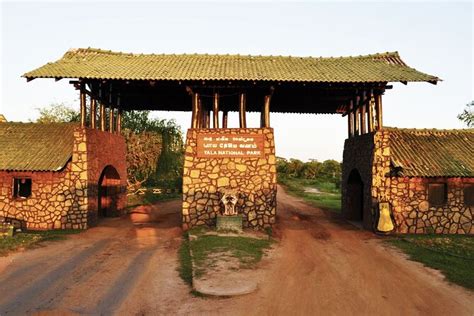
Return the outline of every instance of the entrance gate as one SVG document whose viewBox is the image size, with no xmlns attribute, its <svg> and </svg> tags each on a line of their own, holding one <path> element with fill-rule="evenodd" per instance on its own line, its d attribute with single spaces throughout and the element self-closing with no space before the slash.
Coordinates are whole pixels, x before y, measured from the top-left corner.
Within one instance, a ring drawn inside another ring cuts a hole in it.
<svg viewBox="0 0 474 316">
<path fill-rule="evenodd" d="M 270 123 L 270 112 L 316 114 L 331 113 L 348 117 L 348 137 L 363 140 L 364 136 L 382 129 L 382 95 L 392 87 L 388 82 L 426 81 L 434 84 L 440 79 L 408 67 L 396 52 L 353 57 L 326 58 L 267 56 L 214 55 L 134 55 L 89 48 L 70 50 L 60 60 L 45 65 L 24 75 L 29 81 L 38 78 L 73 78 L 70 82 L 81 94 L 81 125 L 120 133 L 123 110 L 192 111 L 190 127 L 187 134 L 183 181 L 183 226 L 187 228 L 197 225 L 212 224 L 219 211 L 219 191 L 231 187 L 241 193 L 237 207 L 243 214 L 244 225 L 257 228 L 272 226 L 276 217 L 276 179 L 274 138 Z M 260 126 L 247 126 L 246 115 L 248 111 L 261 113 Z M 239 113 L 239 127 L 228 127 L 228 114 L 231 110 Z M 372 187 L 368 184 L 362 188 L 353 187 L 366 195 Z M 370 206 L 364 203 L 362 208 L 366 210 Z M 89 105 L 86 101 L 87 94 L 91 101 Z"/>
</svg>

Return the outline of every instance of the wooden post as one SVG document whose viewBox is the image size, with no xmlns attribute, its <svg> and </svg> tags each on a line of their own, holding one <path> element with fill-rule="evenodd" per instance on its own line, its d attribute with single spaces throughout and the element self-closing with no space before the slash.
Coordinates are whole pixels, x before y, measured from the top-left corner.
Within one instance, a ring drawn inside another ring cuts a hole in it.
<svg viewBox="0 0 474 316">
<path fill-rule="evenodd" d="M 240 128 L 246 128 L 246 97 L 245 93 L 241 93 L 240 95 L 239 102 L 239 118 Z"/>
<path fill-rule="evenodd" d="M 81 127 L 85 127 L 86 125 L 86 95 L 84 91 L 84 83 L 81 83 L 80 94 L 80 111 Z"/>
<path fill-rule="evenodd" d="M 367 133 L 367 122 L 366 117 L 367 119 L 366 112 L 366 103 L 362 103 L 361 107 L 360 118 L 360 125 L 361 135 Z"/>
<path fill-rule="evenodd" d="M 203 110 L 202 101 L 200 95 L 198 95 L 197 100 L 198 107 L 197 116 L 197 128 L 203 128 Z"/>
<path fill-rule="evenodd" d="M 118 109 L 117 116 L 116 126 L 116 130 L 117 134 L 121 134 L 122 115 L 123 115 L 122 109 Z"/>
<path fill-rule="evenodd" d="M 349 105 L 348 120 L 348 138 L 350 138 L 354 137 L 354 121 L 353 104 L 353 100 L 351 100 Z"/>
<path fill-rule="evenodd" d="M 226 110 L 223 111 L 222 124 L 222 128 L 227 128 L 228 126 L 228 111 Z"/>
<path fill-rule="evenodd" d="M 192 122 L 191 127 L 194 128 L 198 128 L 199 109 L 199 93 L 193 93 L 192 96 Z"/>
<path fill-rule="evenodd" d="M 91 128 L 95 129 L 96 127 L 96 111 L 97 107 L 96 100 L 92 98 L 91 99 L 90 119 L 90 124 Z"/>
<path fill-rule="evenodd" d="M 219 94 L 216 92 L 214 95 L 213 114 L 213 128 L 219 128 Z"/>
<path fill-rule="evenodd" d="M 369 133 L 370 133 L 374 131 L 374 122 L 373 118 L 374 110 L 373 105 L 374 107 L 374 97 L 372 89 L 371 91 L 368 104 L 368 112 L 367 110 L 368 116 L 368 129 Z"/>
<path fill-rule="evenodd" d="M 204 112 L 206 112 L 205 123 L 206 121 L 206 128 L 210 128 L 211 122 L 211 117 L 210 112 L 212 112 L 208 109 Z"/>
<path fill-rule="evenodd" d="M 264 98 L 264 105 L 263 114 L 264 112 L 263 119 L 263 127 L 270 127 L 270 107 L 271 95 L 266 95 Z"/>
<path fill-rule="evenodd" d="M 358 95 L 356 98 L 354 114 L 354 136 L 356 136 L 360 135 L 360 126 L 359 124 L 360 120 L 359 115 L 360 117 L 360 111 L 359 104 L 360 98 Z"/>
<path fill-rule="evenodd" d="M 102 131 L 106 131 L 106 113 L 105 106 L 102 104 L 100 104 L 100 130 Z"/>
<path fill-rule="evenodd" d="M 111 107 L 109 109 L 109 132 L 112 133 L 114 132 L 114 109 L 115 108 Z"/>
<path fill-rule="evenodd" d="M 382 96 L 381 94 L 377 94 L 375 98 L 375 105 L 377 121 L 377 130 L 381 130 L 383 127 L 382 107 Z"/>
</svg>

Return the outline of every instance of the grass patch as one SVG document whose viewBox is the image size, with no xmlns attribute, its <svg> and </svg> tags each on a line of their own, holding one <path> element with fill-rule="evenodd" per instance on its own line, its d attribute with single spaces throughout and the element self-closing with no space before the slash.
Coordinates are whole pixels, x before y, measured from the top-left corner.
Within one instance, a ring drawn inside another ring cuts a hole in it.
<svg viewBox="0 0 474 316">
<path fill-rule="evenodd" d="M 55 241 L 67 239 L 67 234 L 73 234 L 81 232 L 81 230 L 54 230 L 52 231 L 37 231 L 31 232 L 17 233 L 12 237 L 0 237 L 0 256 L 5 256 L 12 252 L 16 251 L 20 249 L 30 249 L 39 246 L 42 242 L 49 241 Z"/>
<path fill-rule="evenodd" d="M 240 265 L 239 268 L 247 269 L 252 268 L 262 259 L 266 249 L 270 248 L 273 241 L 270 239 L 261 239 L 245 237 L 206 235 L 206 229 L 201 227 L 197 227 L 190 230 L 189 233 L 198 238 L 189 241 L 188 231 L 184 235 L 184 239 L 178 251 L 179 263 L 178 271 L 181 278 L 187 284 L 192 285 L 193 271 L 193 265 L 192 261 L 194 260 L 194 276 L 199 277 L 205 274 L 209 268 L 213 267 L 217 261 L 226 261 L 237 259 Z M 191 249 L 193 256 L 191 258 Z"/>
<path fill-rule="evenodd" d="M 178 251 L 178 255 L 180 264 L 178 270 L 180 276 L 183 281 L 187 284 L 191 286 L 192 284 L 192 260 L 190 252 L 190 248 L 189 244 L 190 242 L 187 237 L 186 235 L 184 239 L 184 240 L 180 247 Z"/>
<path fill-rule="evenodd" d="M 472 236 L 458 235 L 408 235 L 406 236 L 390 239 L 387 242 L 397 247 L 403 251 L 413 260 L 424 264 L 429 267 L 439 270 L 445 275 L 447 280 L 469 289 L 474 290 L 474 255 L 474 239 Z"/>
<path fill-rule="evenodd" d="M 148 191 L 142 195 L 128 195 L 127 200 L 127 209 L 131 209 L 138 206 L 143 205 L 151 205 L 157 203 L 157 202 L 173 200 L 181 198 L 183 196 L 179 193 L 170 193 L 154 194 L 150 191 Z"/>
<path fill-rule="evenodd" d="M 278 176 L 278 182 L 285 187 L 288 193 L 301 198 L 313 205 L 320 208 L 339 213 L 341 212 L 341 193 L 334 183 L 325 181 L 318 180 L 302 179 L 285 176 Z M 320 193 L 314 193 L 304 192 L 308 188 L 313 188 L 320 191 Z"/>
<path fill-rule="evenodd" d="M 245 237 L 217 236 L 212 235 L 204 235 L 190 241 L 190 246 L 193 253 L 193 257 L 196 269 L 195 273 L 196 277 L 205 274 L 208 267 L 213 265 L 215 260 L 225 260 L 230 257 L 237 258 L 240 263 L 240 268 L 251 268 L 262 259 L 265 250 L 271 246 L 271 240 L 265 239 L 260 239 Z"/>
</svg>

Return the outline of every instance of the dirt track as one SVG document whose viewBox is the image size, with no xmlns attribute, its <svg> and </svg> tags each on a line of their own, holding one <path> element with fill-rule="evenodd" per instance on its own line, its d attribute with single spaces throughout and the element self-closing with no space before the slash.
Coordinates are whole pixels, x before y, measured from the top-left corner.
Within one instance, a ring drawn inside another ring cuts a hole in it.
<svg viewBox="0 0 474 316">
<path fill-rule="evenodd" d="M 177 273 L 177 250 L 181 241 L 179 202 L 160 203 L 150 210 L 154 221 L 140 228 L 133 226 L 129 219 L 110 219 L 102 221 L 101 226 L 72 237 L 68 241 L 51 243 L 41 248 L 0 258 L 0 315 L 33 313 L 78 314 L 207 314 L 263 315 L 368 314 L 474 315 L 474 294 L 445 282 L 437 272 L 407 260 L 398 252 L 384 247 L 380 240 L 370 233 L 361 231 L 317 209 L 308 206 L 289 196 L 280 187 L 278 199 L 279 222 L 277 232 L 281 240 L 271 257 L 263 260 L 260 271 L 263 279 L 257 292 L 246 296 L 224 299 L 206 299 L 195 297 L 189 293 L 189 287 L 182 282 Z"/>
</svg>

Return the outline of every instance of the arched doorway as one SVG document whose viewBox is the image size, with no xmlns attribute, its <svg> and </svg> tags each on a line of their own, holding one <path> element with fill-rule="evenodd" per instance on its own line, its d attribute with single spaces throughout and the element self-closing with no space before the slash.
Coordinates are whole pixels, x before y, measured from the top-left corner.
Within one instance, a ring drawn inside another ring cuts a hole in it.
<svg viewBox="0 0 474 316">
<path fill-rule="evenodd" d="M 118 207 L 118 200 L 121 188 L 120 183 L 120 177 L 117 171 L 113 166 L 109 165 L 110 166 L 105 167 L 99 179 L 98 186 L 98 217 L 108 217 L 117 215 Z"/>
<path fill-rule="evenodd" d="M 357 169 L 353 169 L 349 175 L 347 185 L 347 203 L 348 211 L 347 209 L 348 219 L 356 221 L 364 221 L 363 210 L 363 199 L 364 185 L 361 178 L 359 171 Z"/>
</svg>

